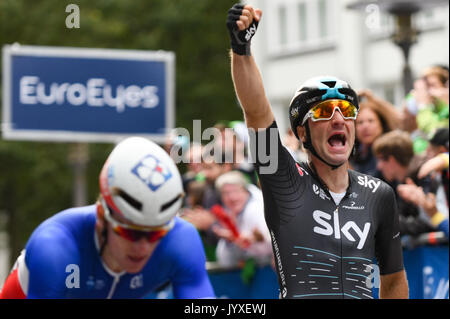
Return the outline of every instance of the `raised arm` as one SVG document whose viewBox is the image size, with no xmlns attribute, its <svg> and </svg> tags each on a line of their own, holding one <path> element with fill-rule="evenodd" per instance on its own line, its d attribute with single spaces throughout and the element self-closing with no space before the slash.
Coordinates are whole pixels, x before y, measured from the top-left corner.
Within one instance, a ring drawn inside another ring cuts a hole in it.
<svg viewBox="0 0 450 319">
<path fill-rule="evenodd" d="M 269 127 L 273 123 L 274 117 L 269 102 L 266 96 L 261 76 L 258 68 L 253 57 L 250 52 L 250 47 L 251 39 L 255 33 L 262 14 L 261 9 L 255 9 L 249 5 L 236 4 L 228 11 L 227 26 L 230 34 L 232 51 L 231 56 L 231 71 L 235 90 L 243 110 L 247 126 L 254 129 Z"/>
</svg>

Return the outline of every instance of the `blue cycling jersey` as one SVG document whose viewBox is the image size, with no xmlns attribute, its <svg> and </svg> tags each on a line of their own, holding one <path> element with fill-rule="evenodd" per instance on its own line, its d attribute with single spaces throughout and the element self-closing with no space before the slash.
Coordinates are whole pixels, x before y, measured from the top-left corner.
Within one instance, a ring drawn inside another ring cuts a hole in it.
<svg viewBox="0 0 450 319">
<path fill-rule="evenodd" d="M 103 262 L 99 254 L 99 247 L 95 233 L 96 213 L 96 206 L 91 206 L 68 209 L 44 221 L 33 233 L 15 267 L 18 268 L 18 279 L 24 294 L 27 298 L 141 298 L 168 282 L 172 284 L 174 298 L 210 298 L 215 296 L 205 268 L 205 256 L 201 240 L 195 228 L 187 222 L 177 217 L 175 219 L 175 225 L 159 243 L 149 260 L 141 272 L 133 274 L 124 272 L 120 273 L 113 273 Z"/>
</svg>

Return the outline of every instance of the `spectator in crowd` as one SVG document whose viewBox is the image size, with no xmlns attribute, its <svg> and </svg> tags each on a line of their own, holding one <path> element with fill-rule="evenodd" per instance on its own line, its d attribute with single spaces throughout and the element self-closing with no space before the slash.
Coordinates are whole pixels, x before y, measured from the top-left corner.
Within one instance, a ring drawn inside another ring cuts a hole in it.
<svg viewBox="0 0 450 319">
<path fill-rule="evenodd" d="M 186 163 L 186 168 L 187 168 L 186 172 L 182 175 L 183 182 L 183 186 L 186 193 L 188 194 L 188 186 L 191 182 L 196 181 L 201 181 L 204 179 L 201 173 L 202 169 L 202 158 L 203 146 L 198 143 L 191 143 L 189 147 L 185 153 L 185 158 L 183 158 L 183 162 Z M 188 195 L 185 199 L 188 200 Z"/>
<path fill-rule="evenodd" d="M 182 217 L 194 225 L 200 233 L 203 241 L 208 260 L 212 261 L 216 259 L 214 253 L 210 252 L 216 248 L 218 240 L 217 236 L 212 232 L 212 226 L 216 221 L 214 215 L 210 212 L 210 208 L 215 205 L 220 203 L 220 197 L 215 188 L 214 183 L 219 176 L 233 169 L 233 163 L 226 163 L 225 160 L 227 154 L 223 154 L 218 161 L 213 155 L 203 153 L 203 160 L 201 164 L 201 169 L 196 175 L 196 179 L 188 183 L 186 191 L 187 195 L 187 199 L 183 211 Z"/>
<path fill-rule="evenodd" d="M 220 239 L 217 246 L 216 254 L 218 262 L 223 266 L 238 266 L 250 258 L 253 258 L 257 264 L 262 265 L 270 264 L 272 260 L 272 251 L 270 237 L 264 218 L 264 208 L 262 194 L 260 190 L 254 185 L 248 182 L 240 172 L 236 171 L 232 171 L 222 175 L 216 181 L 216 187 L 220 194 L 224 209 L 232 223 L 238 228 L 233 231 L 228 224 L 215 225 L 214 231 Z M 236 231 L 240 233 L 236 237 Z"/>
<path fill-rule="evenodd" d="M 426 191 L 436 192 L 437 186 L 428 179 L 422 180 L 417 180 L 417 173 L 420 165 L 424 162 L 425 158 L 421 156 L 414 156 L 412 140 L 407 132 L 395 130 L 379 137 L 373 144 L 373 152 L 377 159 L 377 168 L 382 174 L 383 179 L 396 190 L 398 185 L 405 183 L 407 177 L 412 178 L 418 185 L 423 187 Z M 405 201 L 396 192 L 397 198 L 397 204 L 399 209 L 400 231 L 402 235 L 417 235 L 423 233 L 430 232 L 436 230 L 431 225 L 428 217 L 415 205 L 409 202 Z"/>
<path fill-rule="evenodd" d="M 436 229 L 436 230 L 444 232 L 445 236 L 449 239 L 449 224 L 448 215 L 438 211 L 436 203 L 436 199 L 434 193 L 425 193 L 422 187 L 417 186 L 409 177 L 406 181 L 406 184 L 402 184 L 397 187 L 397 192 L 404 200 L 422 208 L 427 214 L 430 217 L 431 223 Z"/>
<path fill-rule="evenodd" d="M 392 104 L 375 96 L 370 90 L 361 90 L 358 95 L 360 100 L 360 107 L 358 116 L 356 120 L 356 140 L 355 151 L 350 162 L 353 169 L 359 172 L 377 177 L 381 176 L 376 167 L 377 163 L 376 159 L 372 152 L 372 145 L 377 138 L 397 127 L 401 115 Z"/>
<path fill-rule="evenodd" d="M 203 199 L 202 206 L 207 209 L 220 202 L 219 196 L 215 188 L 215 182 L 218 177 L 227 172 L 233 170 L 234 166 L 234 162 L 225 162 L 229 155 L 223 153 L 218 160 L 213 155 L 209 154 L 204 154 L 204 160 L 202 164 L 202 169 L 201 173 L 204 177 L 206 182 L 204 198 Z"/>
<path fill-rule="evenodd" d="M 185 207 L 190 208 L 195 208 L 202 205 L 203 199 L 204 198 L 205 186 L 206 186 L 204 181 L 193 180 L 187 185 L 186 194 L 187 194 L 185 203 Z"/>
<path fill-rule="evenodd" d="M 418 173 L 418 178 L 424 178 L 431 173 L 440 173 L 440 180 L 445 192 L 446 198 L 447 208 L 449 204 L 449 134 L 449 128 L 442 128 L 437 130 L 429 142 L 429 145 L 427 149 L 427 161 L 421 167 Z"/>
<path fill-rule="evenodd" d="M 227 128 L 229 137 L 230 135 L 232 139 L 231 151 L 232 149 L 234 156 L 234 163 L 238 164 L 245 161 L 247 155 L 246 148 L 248 144 L 248 133 L 247 129 L 245 125 L 242 121 L 230 121 Z"/>
<path fill-rule="evenodd" d="M 428 134 L 432 133 L 435 129 L 449 126 L 449 89 L 448 84 L 449 78 L 448 69 L 441 66 L 433 66 L 425 70 L 420 78 L 415 81 L 413 91 L 408 94 L 406 98 L 406 105 L 404 108 L 403 121 L 404 129 L 411 133 L 414 144 L 414 153 L 419 154 L 425 152 L 427 145 L 427 138 Z"/>
<path fill-rule="evenodd" d="M 256 177 L 253 165 L 248 155 L 248 139 L 249 139 L 247 127 L 245 125 L 242 121 L 230 121 L 225 129 L 222 134 L 223 138 L 226 152 L 233 154 L 233 170 L 237 170 L 243 173 L 248 180 L 256 185 Z"/>
<path fill-rule="evenodd" d="M 220 132 L 220 136 L 214 136 L 215 140 L 214 141 L 215 143 L 221 151 L 226 152 L 231 155 L 232 153 L 233 155 L 233 163 L 235 158 L 235 154 L 233 154 L 234 147 L 235 137 L 232 130 L 229 128 L 227 122 L 223 121 L 217 123 L 212 127 L 215 129 L 219 131 Z"/>
<path fill-rule="evenodd" d="M 218 240 L 216 236 L 212 231 L 212 225 L 217 221 L 213 214 L 202 206 L 206 185 L 205 181 L 200 181 L 194 180 L 189 183 L 187 187 L 185 207 L 182 210 L 181 217 L 194 225 L 200 234 L 206 254 L 207 261 L 215 261 L 216 259 L 215 252 Z"/>
<path fill-rule="evenodd" d="M 249 139 L 247 127 L 243 121 L 230 121 L 229 126 L 233 131 L 235 137 L 233 147 L 233 151 L 235 155 L 234 169 L 239 171 L 252 183 L 256 185 L 257 183 L 257 178 L 250 154 L 248 150 L 248 143 Z"/>
<path fill-rule="evenodd" d="M 179 164 L 179 159 L 175 156 L 173 155 L 178 155 L 179 153 L 186 154 L 184 153 L 189 153 L 190 144 L 189 143 L 189 139 L 187 136 L 181 135 L 176 135 L 175 131 L 173 131 L 166 135 L 164 143 L 162 146 L 165 151 L 171 156 L 175 163 Z"/>
</svg>

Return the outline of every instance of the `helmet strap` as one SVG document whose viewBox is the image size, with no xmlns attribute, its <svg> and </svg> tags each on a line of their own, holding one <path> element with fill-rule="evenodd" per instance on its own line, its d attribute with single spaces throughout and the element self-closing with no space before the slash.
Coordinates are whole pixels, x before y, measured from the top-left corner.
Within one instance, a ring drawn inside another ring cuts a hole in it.
<svg viewBox="0 0 450 319">
<path fill-rule="evenodd" d="M 103 254 L 106 247 L 108 234 L 107 229 L 107 222 L 104 216 L 104 213 L 102 204 L 99 201 L 96 206 L 97 208 L 98 213 L 97 218 L 98 218 L 102 219 L 103 228 L 100 235 L 101 237 L 102 242 L 99 251 L 99 256 L 101 257 Z"/>
<path fill-rule="evenodd" d="M 334 170 L 338 168 L 344 164 L 345 163 L 342 163 L 338 165 L 336 165 L 329 163 L 320 156 L 314 148 L 312 142 L 310 131 L 308 123 L 305 123 L 306 133 L 306 142 L 303 143 L 304 148 L 307 149 L 315 156 L 321 161 L 327 165 L 331 167 L 332 170 Z"/>
<path fill-rule="evenodd" d="M 105 226 L 101 233 L 102 241 L 101 248 L 100 246 L 99 254 L 100 258 L 102 256 L 106 247 L 107 241 L 107 233 L 108 235 L 106 224 Z"/>
<path fill-rule="evenodd" d="M 352 155 L 350 156 L 355 157 L 356 155 L 357 143 L 355 139 L 355 142 L 353 146 L 352 153 L 351 153 Z"/>
</svg>

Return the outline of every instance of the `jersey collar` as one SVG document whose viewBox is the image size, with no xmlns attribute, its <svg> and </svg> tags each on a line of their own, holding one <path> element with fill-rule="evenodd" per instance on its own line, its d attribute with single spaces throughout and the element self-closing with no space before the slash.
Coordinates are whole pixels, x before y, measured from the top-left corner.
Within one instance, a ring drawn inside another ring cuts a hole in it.
<svg viewBox="0 0 450 319">
<path fill-rule="evenodd" d="M 320 177 L 317 173 L 313 163 L 312 162 L 308 162 L 306 166 L 308 170 L 312 177 L 316 179 L 316 180 L 328 195 L 331 197 L 330 191 L 328 187 L 325 183 Z M 353 177 L 353 173 L 351 170 L 347 170 L 348 172 L 349 185 L 347 187 L 345 196 L 342 198 L 341 202 L 346 198 L 352 193 Z"/>
</svg>

